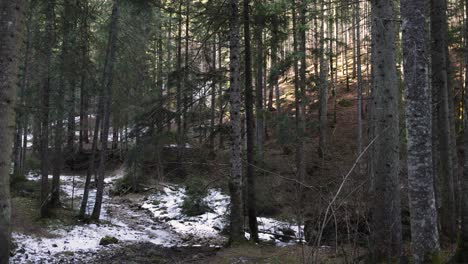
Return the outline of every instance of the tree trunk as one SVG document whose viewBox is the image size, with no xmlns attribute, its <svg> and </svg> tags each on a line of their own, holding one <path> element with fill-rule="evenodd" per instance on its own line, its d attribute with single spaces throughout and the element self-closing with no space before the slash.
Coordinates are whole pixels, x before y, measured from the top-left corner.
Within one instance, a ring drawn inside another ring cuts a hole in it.
<svg viewBox="0 0 468 264">
<path fill-rule="evenodd" d="M 177 138 L 178 150 L 177 157 L 179 163 L 180 161 L 180 155 L 179 150 L 182 143 L 182 130 L 183 132 L 182 123 L 181 113 L 182 107 L 182 84 L 183 80 L 182 69 L 182 4 L 183 0 L 179 0 L 178 17 L 178 27 L 177 50 L 177 63 L 176 70 L 177 80 L 176 103 L 176 112 L 177 134 Z"/>
<path fill-rule="evenodd" d="M 412 246 L 412 251 L 415 263 L 429 263 L 439 256 L 439 236 L 437 228 L 437 214 L 434 191 L 434 179 L 432 163 L 431 124 L 431 94 L 429 89 L 428 76 L 429 67 L 427 59 L 430 55 L 426 46 L 427 40 L 427 30 L 426 26 L 427 2 L 423 0 L 401 0 L 401 14 L 402 18 L 404 71 L 406 102 L 406 113 L 408 178 Z"/>
<path fill-rule="evenodd" d="M 52 72 L 52 56 L 53 34 L 54 8 L 54 1 L 48 1 L 46 7 L 45 13 L 46 17 L 45 36 L 45 56 L 46 74 L 42 91 L 42 105 L 41 128 L 41 200 L 40 209 L 41 213 L 41 217 L 46 217 L 48 213 L 49 202 L 48 202 L 50 190 L 49 189 L 48 177 L 49 169 L 49 115 L 50 95 Z"/>
<path fill-rule="evenodd" d="M 244 30 L 244 45 L 245 59 L 244 57 L 245 67 L 244 79 L 245 81 L 245 101 L 246 123 L 247 154 L 247 167 L 246 171 L 247 183 L 247 208 L 249 220 L 250 239 L 259 243 L 256 207 L 255 182 L 256 184 L 254 166 L 255 162 L 254 158 L 255 156 L 254 143 L 254 125 L 253 102 L 252 76 L 251 53 L 251 47 L 250 40 L 251 42 L 250 29 L 250 16 L 249 11 L 250 7 L 249 0 L 243 0 L 244 8 L 243 7 Z"/>
<path fill-rule="evenodd" d="M 216 99 L 217 77 L 217 61 L 216 56 L 217 52 L 216 43 L 216 35 L 213 36 L 212 64 L 213 80 L 211 90 L 211 95 L 210 116 L 210 136 L 209 141 L 210 139 L 209 147 L 212 153 L 214 153 L 215 129 L 215 123 L 216 103 Z"/>
<path fill-rule="evenodd" d="M 372 91 L 373 95 L 374 135 L 378 137 L 373 146 L 372 162 L 374 183 L 372 213 L 373 247 L 373 258 L 376 263 L 385 262 L 398 262 L 402 254 L 401 204 L 399 182 L 399 119 L 398 106 L 399 90 L 396 65 L 395 39 L 397 34 L 395 22 L 394 5 L 392 0 L 372 0 L 372 7 L 372 26 L 373 52 L 374 56 L 373 67 L 374 71 Z M 358 80 L 358 93 L 361 93 L 360 58 L 360 30 L 357 28 Z M 361 119 L 361 105 L 360 94 L 358 94 L 358 118 Z M 356 19 L 359 19 L 358 10 L 358 5 L 356 11 Z M 382 24 L 382 20 L 387 21 Z"/>
<path fill-rule="evenodd" d="M 229 179 L 229 190 L 231 198 L 230 209 L 230 243 L 233 244 L 239 243 L 245 239 L 243 230 L 242 211 L 242 199 L 241 195 L 242 187 L 242 158 L 241 147 L 242 143 L 241 134 L 241 121 L 240 112 L 241 108 L 240 81 L 240 49 L 239 44 L 240 40 L 239 27 L 239 7 L 238 0 L 229 0 L 229 34 L 230 56 L 230 132 L 230 153 L 231 171 Z"/>
<path fill-rule="evenodd" d="M 325 4 L 324 0 L 322 0 L 322 9 L 324 9 L 321 24 L 320 32 L 321 38 L 325 41 L 321 41 L 320 48 L 320 84 L 319 99 L 320 103 L 319 110 L 319 147 L 318 152 L 320 157 L 324 157 L 326 152 L 327 140 L 327 130 L 328 124 L 327 120 L 328 100 L 328 68 L 326 56 L 328 49 L 326 46 L 325 35 L 325 26 L 327 25 L 326 21 L 328 14 L 325 8 Z"/>
<path fill-rule="evenodd" d="M 184 139 L 184 145 L 185 143 L 185 138 L 187 133 L 189 122 L 188 118 L 189 116 L 187 113 L 191 99 L 192 93 L 191 86 L 189 83 L 189 75 L 190 71 L 189 66 L 189 37 L 190 7 L 190 0 L 186 0 L 185 5 L 186 10 L 185 11 L 186 16 L 185 17 L 185 48 L 184 55 L 183 84 L 182 92 L 184 96 L 183 101 L 183 125 L 182 136 Z"/>
<path fill-rule="evenodd" d="M 120 0 L 114 0 L 109 31 L 108 45 L 106 55 L 106 60 L 102 82 L 102 86 L 104 90 L 103 97 L 104 97 L 103 120 L 103 129 L 101 135 L 101 148 L 99 165 L 98 170 L 98 178 L 96 195 L 96 199 L 91 218 L 94 220 L 99 220 L 101 209 L 104 189 L 105 167 L 107 159 L 107 151 L 110 117 L 112 98 L 113 73 L 116 56 L 119 14 Z"/>
<path fill-rule="evenodd" d="M 272 33 L 271 61 L 270 80 L 270 85 L 274 90 L 275 94 L 276 120 L 276 137 L 279 138 L 280 136 L 280 122 L 281 112 L 280 93 L 278 79 L 278 71 L 277 66 L 278 58 L 279 32 L 279 23 L 277 15 L 273 15 L 271 19 Z"/>
<path fill-rule="evenodd" d="M 256 102 L 256 140 L 257 154 L 261 162 L 263 159 L 264 131 L 263 92 L 263 56 L 264 52 L 263 47 L 263 18 L 261 14 L 255 14 L 255 29 L 256 51 L 256 98 L 255 96 Z M 256 4 L 261 6 L 261 3 Z"/>
<path fill-rule="evenodd" d="M 83 143 L 89 143 L 89 135 L 88 128 L 89 130 L 88 107 L 88 92 L 86 84 L 87 78 L 88 54 L 88 2 L 87 0 L 83 0 L 81 5 L 83 6 L 80 29 L 81 54 L 80 87 L 80 120 L 79 143 L 79 152 L 83 151 Z"/>
<path fill-rule="evenodd" d="M 434 142 L 433 150 L 439 154 L 434 154 L 435 159 L 434 164 L 437 183 L 437 190 L 438 200 L 440 200 L 439 215 L 441 226 L 441 233 L 451 240 L 456 239 L 456 206 L 454 192 L 454 188 L 453 161 L 450 143 L 452 137 L 450 128 L 449 111 L 447 60 L 445 52 L 445 47 L 447 35 L 444 24 L 446 21 L 446 4 L 445 0 L 439 0 L 435 1 L 431 1 L 431 29 L 432 43 L 431 47 L 432 71 L 432 90 L 433 114 L 436 119 L 436 126 L 432 125 Z"/>
<path fill-rule="evenodd" d="M 462 190 L 460 194 L 461 202 L 461 226 L 459 242 L 455 261 L 458 263 L 468 263 L 468 113 L 468 78 L 465 78 L 464 105 L 464 117 L 463 121 L 464 123 L 463 135 L 464 141 L 464 152 L 463 169 L 463 173 L 461 181 L 462 186 Z M 468 20 L 465 20 L 464 36 L 465 38 L 464 48 L 465 70 L 465 76 L 468 76 Z M 465 8 L 465 14 L 468 18 L 468 8 Z M 468 0 L 465 0 L 465 7 L 468 7 Z"/>
<path fill-rule="evenodd" d="M 8 0 L 0 2 L 0 10 L 1 14 L 0 21 L 0 39 L 2 39 L 2 44 L 0 47 L 0 154 L 0 193 L 0 263 L 5 264 L 9 263 L 11 230 L 10 221 L 11 212 L 10 195 L 10 181 L 9 177 L 10 171 L 10 161 L 14 128 L 14 108 L 16 97 L 16 90 L 18 71 L 18 64 L 19 50 L 21 38 L 21 20 L 23 9 L 23 1 Z"/>
<path fill-rule="evenodd" d="M 88 201 L 90 184 L 91 184 L 91 178 L 93 173 L 95 173 L 95 165 L 97 152 L 97 148 L 99 137 L 98 138 L 101 120 L 103 115 L 104 101 L 103 95 L 103 91 L 101 91 L 98 101 L 97 113 L 96 113 L 94 130 L 93 137 L 91 155 L 88 164 L 84 189 L 82 200 L 79 213 L 79 218 L 85 218 Z"/>
<path fill-rule="evenodd" d="M 362 81 L 361 58 L 361 43 L 360 24 L 356 24 L 356 32 L 357 60 L 357 99 L 358 97 L 357 103 L 358 125 L 358 155 L 360 155 L 362 151 L 362 92 Z M 359 21 L 360 15 L 360 2 L 355 3 L 355 17 L 356 21 Z M 394 64 L 390 64 L 389 67 L 395 68 Z M 389 35 L 392 35 L 391 38 L 394 39 L 393 32 Z M 395 71 L 394 76 L 392 74 L 392 78 L 397 76 Z M 390 43 L 393 47 L 394 42 Z M 387 47 L 382 46 L 383 50 Z M 394 27 L 394 25 L 389 25 L 390 27 Z M 389 90 L 391 90 L 395 87 L 393 87 Z M 393 81 L 394 83 L 397 80 Z M 394 53 L 392 56 L 394 57 Z M 383 7 L 378 6 L 381 8 Z"/>
<path fill-rule="evenodd" d="M 51 200 L 51 206 L 58 208 L 60 205 L 60 177 L 63 161 L 62 156 L 63 134 L 64 104 L 64 93 L 68 84 L 67 79 L 69 75 L 68 67 L 70 67 L 69 60 L 70 30 L 70 25 L 69 20 L 71 15 L 70 8 L 71 8 L 69 0 L 65 0 L 64 2 L 63 31 L 63 41 L 61 55 L 61 69 L 57 97 L 57 122 L 55 127 L 54 140 L 54 153 L 53 174 Z"/>
</svg>

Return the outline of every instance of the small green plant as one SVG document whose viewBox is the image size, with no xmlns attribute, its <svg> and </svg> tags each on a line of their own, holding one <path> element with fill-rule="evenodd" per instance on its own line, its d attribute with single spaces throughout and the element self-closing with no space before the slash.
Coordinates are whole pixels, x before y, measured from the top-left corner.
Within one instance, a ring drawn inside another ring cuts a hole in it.
<svg viewBox="0 0 468 264">
<path fill-rule="evenodd" d="M 197 216 L 205 213 L 210 211 L 210 208 L 204 200 L 207 194 L 207 189 L 206 191 L 205 185 L 202 180 L 196 178 L 192 178 L 187 182 L 186 187 L 186 195 L 183 202 L 182 207 L 182 213 L 188 216 Z"/>
</svg>

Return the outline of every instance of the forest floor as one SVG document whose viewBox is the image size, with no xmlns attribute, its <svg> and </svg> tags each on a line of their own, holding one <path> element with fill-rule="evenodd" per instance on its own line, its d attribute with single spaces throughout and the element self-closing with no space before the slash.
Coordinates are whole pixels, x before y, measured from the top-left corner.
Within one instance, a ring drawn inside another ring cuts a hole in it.
<svg viewBox="0 0 468 264">
<path fill-rule="evenodd" d="M 200 259 L 213 258 L 215 263 L 224 258 L 231 259 L 233 254 L 228 251 L 218 255 L 219 251 L 227 242 L 224 230 L 227 222 L 227 209 L 230 198 L 218 189 L 210 189 L 204 199 L 211 210 L 201 215 L 189 217 L 183 214 L 180 207 L 186 195 L 185 188 L 174 184 L 161 184 L 158 188 L 154 187 L 142 193 L 119 196 L 112 196 L 108 193 L 123 175 L 122 170 L 118 170 L 106 179 L 106 193 L 104 197 L 100 223 L 86 223 L 78 221 L 74 216 L 83 191 L 84 176 L 61 176 L 62 202 L 63 207 L 55 211 L 50 219 L 38 219 L 36 203 L 39 187 L 39 177 L 29 175 L 20 192 L 15 194 L 13 201 L 13 237 L 15 246 L 11 263 L 85 263 L 113 263 L 117 262 L 130 263 L 166 263 L 174 261 L 181 263 L 196 262 Z M 258 259 L 264 250 L 282 254 L 267 248 L 288 247 L 296 248 L 301 238 L 295 236 L 299 227 L 287 222 L 259 216 L 260 238 L 265 243 L 256 250 L 249 251 L 252 258 Z M 88 214 L 94 205 L 95 189 L 91 189 L 88 207 Z M 117 239 L 115 244 L 100 245 L 104 237 Z M 204 260 L 199 263 L 211 263 Z M 229 260 L 225 263 L 237 263 Z"/>
</svg>

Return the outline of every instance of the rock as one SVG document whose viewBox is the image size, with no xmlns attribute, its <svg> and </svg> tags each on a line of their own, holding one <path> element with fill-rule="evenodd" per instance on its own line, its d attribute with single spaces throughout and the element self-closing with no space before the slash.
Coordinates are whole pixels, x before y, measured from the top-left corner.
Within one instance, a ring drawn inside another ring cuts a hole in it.
<svg viewBox="0 0 468 264">
<path fill-rule="evenodd" d="M 52 244 L 52 248 L 53 247 L 55 248 L 59 246 L 56 244 Z"/>
</svg>

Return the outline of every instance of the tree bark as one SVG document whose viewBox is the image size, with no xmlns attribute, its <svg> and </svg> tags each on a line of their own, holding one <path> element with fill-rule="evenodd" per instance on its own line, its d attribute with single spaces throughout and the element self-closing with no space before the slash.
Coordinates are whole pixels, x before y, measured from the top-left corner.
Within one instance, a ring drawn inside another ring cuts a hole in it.
<svg viewBox="0 0 468 264">
<path fill-rule="evenodd" d="M 263 160 L 264 132 L 264 126 L 263 91 L 263 59 L 264 54 L 263 43 L 263 27 L 264 19 L 261 14 L 257 13 L 255 16 L 255 29 L 256 51 L 256 105 L 255 103 L 256 111 L 256 143 L 258 159 L 261 161 Z M 261 6 L 260 0 L 257 0 L 256 6 Z M 257 12 L 261 12 L 260 10 Z"/>
<path fill-rule="evenodd" d="M 468 113 L 468 78 L 465 78 L 464 105 L 464 113 L 463 118 L 464 128 L 463 130 L 464 146 L 463 173 L 461 181 L 462 186 L 462 190 L 460 194 L 461 202 L 461 226 L 459 242 L 457 251 L 456 258 L 457 263 L 468 263 Z M 464 36 L 465 38 L 464 48 L 465 70 L 465 76 L 468 76 L 468 20 L 465 20 Z M 468 8 L 465 8 L 465 14 L 468 18 Z M 465 7 L 468 7 L 468 0 L 465 0 Z"/>
<path fill-rule="evenodd" d="M 254 165 L 255 164 L 254 131 L 253 97 L 252 80 L 251 50 L 250 17 L 249 11 L 250 7 L 250 0 L 243 0 L 244 7 L 243 9 L 244 31 L 244 49 L 245 55 L 244 60 L 245 64 L 244 69 L 245 90 L 244 94 L 245 98 L 246 128 L 247 152 L 247 167 L 246 171 L 247 183 L 247 208 L 249 220 L 250 238 L 252 241 L 259 242 L 256 206 L 255 183 L 256 183 Z"/>
<path fill-rule="evenodd" d="M 242 197 L 241 193 L 242 187 L 242 158 L 241 147 L 242 143 L 241 134 L 241 123 L 240 110 L 241 106 L 240 85 L 240 49 L 239 44 L 240 40 L 239 27 L 239 5 L 238 0 L 229 0 L 229 35 L 230 57 L 230 139 L 230 157 L 231 169 L 229 180 L 229 190 L 231 198 L 230 209 L 230 243 L 235 244 L 245 240 L 243 229 L 242 212 Z"/>
<path fill-rule="evenodd" d="M 399 117 L 398 108 L 399 89 L 397 76 L 395 39 L 397 34 L 395 22 L 394 4 L 393 0 L 372 0 L 372 32 L 374 60 L 373 65 L 374 72 L 372 89 L 373 95 L 374 135 L 378 137 L 373 146 L 372 162 L 374 186 L 373 191 L 372 214 L 373 246 L 372 251 L 375 263 L 399 261 L 402 254 L 401 204 L 399 182 Z M 361 93 L 360 50 L 360 30 L 357 29 L 358 64 L 357 68 L 358 78 L 358 93 Z M 358 101 L 358 119 L 361 120 L 360 101 Z M 356 6 L 356 19 L 359 19 L 358 8 Z"/>
<path fill-rule="evenodd" d="M 357 99 L 358 97 L 357 103 L 358 125 L 358 155 L 360 155 L 362 151 L 362 93 L 362 80 L 361 57 L 361 42 L 360 26 L 359 22 L 356 26 L 356 36 L 357 62 Z M 356 21 L 359 21 L 360 15 L 360 2 L 355 3 L 355 17 Z M 394 68 L 393 64 L 391 64 L 390 67 Z M 394 24 L 389 26 L 394 27 Z M 393 47 L 394 42 L 391 43 Z M 396 77 L 395 75 L 391 77 Z M 393 74 L 396 75 L 396 73 Z M 384 48 L 386 47 L 381 47 Z"/>
<path fill-rule="evenodd" d="M 435 156 L 434 164 L 437 183 L 437 195 L 440 202 L 439 209 L 439 215 L 441 226 L 441 233 L 451 240 L 456 239 L 456 206 L 454 192 L 453 160 L 450 142 L 453 139 L 450 127 L 449 110 L 448 84 L 447 65 L 447 60 L 445 51 L 445 47 L 447 35 L 445 24 L 447 19 L 446 12 L 446 0 L 431 0 L 431 29 L 432 43 L 431 47 L 432 85 L 432 89 L 433 115 L 436 119 L 436 125 L 433 124 L 432 130 L 434 140 L 433 151 L 438 153 L 432 156 Z"/>
<path fill-rule="evenodd" d="M 437 214 L 434 191 L 434 179 L 432 163 L 431 124 L 431 97 L 428 74 L 429 68 L 428 61 L 429 53 L 426 46 L 427 40 L 426 15 L 428 6 L 426 0 L 401 0 L 401 13 L 402 19 L 404 71 L 406 102 L 406 120 L 408 161 L 408 177 L 412 247 L 412 252 L 415 263 L 429 263 L 439 256 L 439 236 L 437 228 Z"/>
<path fill-rule="evenodd" d="M 53 34 L 54 8 L 55 1 L 47 1 L 45 13 L 46 18 L 45 33 L 45 56 L 46 74 L 43 85 L 42 94 L 42 105 L 41 128 L 41 201 L 40 209 L 41 213 L 41 217 L 46 217 L 48 214 L 49 201 L 48 203 L 49 193 L 50 193 L 48 180 L 49 166 L 49 115 L 50 95 L 52 72 L 52 56 Z"/>
<path fill-rule="evenodd" d="M 320 84 L 319 99 L 320 103 L 319 110 L 319 145 L 318 152 L 320 157 L 324 157 L 326 153 L 327 139 L 328 122 L 327 118 L 328 104 L 328 68 L 326 56 L 327 56 L 328 48 L 325 43 L 326 43 L 325 38 L 326 38 L 325 33 L 326 32 L 325 27 L 327 25 L 326 21 L 328 14 L 324 0 L 322 0 L 322 9 L 324 9 L 323 14 L 321 21 L 320 33 L 322 40 L 320 46 Z"/>
<path fill-rule="evenodd" d="M 14 108 L 16 97 L 19 49 L 21 38 L 21 23 L 23 8 L 23 1 L 8 0 L 8 1 L 0 1 L 0 38 L 3 42 L 0 46 L 0 154 L 0 193 L 0 264 L 6 264 L 9 262 L 10 250 L 11 228 L 10 223 L 11 210 L 10 197 L 10 161 L 14 128 Z"/>
</svg>

